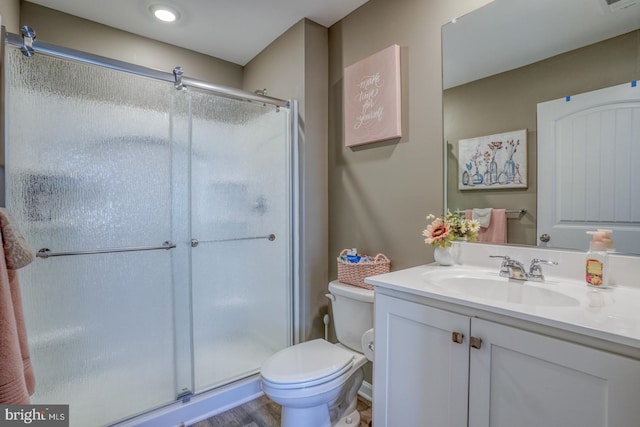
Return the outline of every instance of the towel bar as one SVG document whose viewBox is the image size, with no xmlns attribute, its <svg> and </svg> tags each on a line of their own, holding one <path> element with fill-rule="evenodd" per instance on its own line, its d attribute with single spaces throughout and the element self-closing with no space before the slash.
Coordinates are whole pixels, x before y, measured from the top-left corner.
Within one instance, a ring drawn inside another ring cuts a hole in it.
<svg viewBox="0 0 640 427">
<path fill-rule="evenodd" d="M 166 240 L 162 245 L 158 246 L 129 247 L 121 248 L 107 248 L 101 249 L 85 250 L 62 252 L 53 252 L 47 248 L 42 248 L 36 253 L 36 257 L 46 259 L 50 257 L 67 256 L 108 253 L 141 251 L 160 250 L 168 250 L 176 247 L 176 245 Z"/>
<path fill-rule="evenodd" d="M 508 214 L 513 214 L 517 213 L 518 214 L 523 215 L 527 213 L 527 209 L 507 209 L 506 212 Z M 464 214 L 466 210 L 462 210 L 458 209 L 453 212 L 456 214 Z"/>
</svg>

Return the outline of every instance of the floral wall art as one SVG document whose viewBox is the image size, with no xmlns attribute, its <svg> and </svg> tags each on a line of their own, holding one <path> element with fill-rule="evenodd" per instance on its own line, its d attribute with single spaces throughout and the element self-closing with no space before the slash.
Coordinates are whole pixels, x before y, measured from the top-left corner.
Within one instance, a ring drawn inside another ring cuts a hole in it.
<svg viewBox="0 0 640 427">
<path fill-rule="evenodd" d="M 527 188 L 527 143 L 526 139 L 527 129 L 492 135 L 459 140 L 458 173 L 458 188 L 462 190 L 498 189 L 511 188 Z"/>
<path fill-rule="evenodd" d="M 344 106 L 345 146 L 352 146 L 401 137 L 401 113 L 400 56 L 400 46 L 393 45 L 345 68 L 344 73 Z"/>
</svg>

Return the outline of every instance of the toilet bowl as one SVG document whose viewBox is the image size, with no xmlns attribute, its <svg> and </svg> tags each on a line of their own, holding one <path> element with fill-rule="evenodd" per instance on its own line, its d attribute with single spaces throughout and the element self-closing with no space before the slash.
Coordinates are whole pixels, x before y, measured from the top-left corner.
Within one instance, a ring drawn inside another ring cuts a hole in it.
<svg viewBox="0 0 640 427">
<path fill-rule="evenodd" d="M 341 401 L 340 397 L 347 398 L 345 389 L 352 388 L 355 396 L 362 381 L 362 373 L 357 374 L 368 359 L 363 355 L 356 353 L 338 344 L 333 344 L 323 339 L 317 339 L 292 346 L 278 353 L 265 362 L 261 370 L 262 388 L 266 395 L 275 402 L 282 406 L 281 427 L 307 426 L 312 427 L 331 427 L 345 415 L 346 407 L 340 410 Z M 351 387 L 344 387 L 349 381 Z M 355 380 L 360 379 L 356 387 Z M 331 416 L 335 417 L 332 423 Z"/>
<path fill-rule="evenodd" d="M 363 373 L 362 368 L 367 361 L 362 349 L 363 336 L 373 327 L 373 291 L 343 284 L 335 281 L 329 284 L 329 297 L 332 303 L 336 333 L 340 342 L 333 344 L 323 339 L 318 339 L 297 344 L 280 351 L 269 358 L 261 367 L 261 384 L 264 392 L 270 399 L 282 406 L 281 427 L 336 427 L 357 426 L 361 420 L 357 408 L 357 393 L 363 381 Z"/>
</svg>

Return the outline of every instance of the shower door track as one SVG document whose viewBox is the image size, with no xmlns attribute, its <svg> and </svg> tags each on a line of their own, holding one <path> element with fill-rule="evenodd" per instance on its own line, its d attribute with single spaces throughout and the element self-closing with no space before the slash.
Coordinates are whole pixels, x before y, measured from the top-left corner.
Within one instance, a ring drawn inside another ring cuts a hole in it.
<svg viewBox="0 0 640 427">
<path fill-rule="evenodd" d="M 111 69 L 176 84 L 177 75 L 173 72 L 166 72 L 121 61 L 40 41 L 34 39 L 30 44 L 31 51 L 83 63 L 97 65 Z M 215 84 L 192 78 L 180 76 L 180 87 L 192 87 L 207 91 L 225 97 L 250 102 L 256 102 L 281 107 L 290 108 L 290 101 L 252 93 L 238 89 Z M 5 43 L 14 47 L 23 48 L 26 40 L 21 36 L 13 33 L 5 32 L 3 25 L 2 30 L 5 35 Z M 23 26 L 23 35 L 26 32 Z"/>
</svg>

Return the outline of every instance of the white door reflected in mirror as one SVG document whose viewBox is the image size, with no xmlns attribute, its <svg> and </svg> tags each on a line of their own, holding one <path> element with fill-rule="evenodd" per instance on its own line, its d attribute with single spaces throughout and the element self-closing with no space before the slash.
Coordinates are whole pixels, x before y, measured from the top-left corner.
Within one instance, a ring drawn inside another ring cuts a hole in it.
<svg viewBox="0 0 640 427">
<path fill-rule="evenodd" d="M 640 188 L 637 184 L 640 179 L 640 150 L 637 143 L 640 139 L 640 90 L 634 82 L 603 89 L 538 104 L 538 233 L 550 235 L 549 246 L 555 246 L 554 241 L 561 242 L 564 248 L 587 249 L 590 238 L 585 231 L 599 229 L 612 229 L 616 250 L 627 253 L 640 253 Z"/>
</svg>

